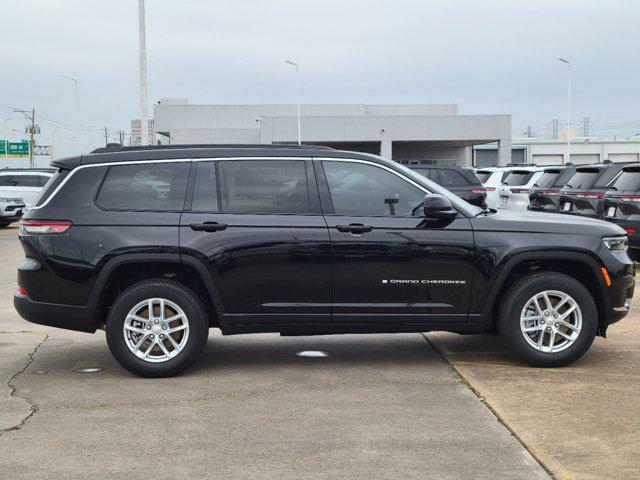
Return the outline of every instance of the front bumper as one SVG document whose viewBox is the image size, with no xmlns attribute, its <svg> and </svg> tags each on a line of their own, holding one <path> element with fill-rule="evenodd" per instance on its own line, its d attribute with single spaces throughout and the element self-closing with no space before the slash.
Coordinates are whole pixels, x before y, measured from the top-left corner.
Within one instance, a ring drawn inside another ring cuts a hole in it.
<svg viewBox="0 0 640 480">
<path fill-rule="evenodd" d="M 4 204 L 0 206 L 0 221 L 17 220 L 21 218 L 26 209 L 26 205 L 24 203 L 20 204 Z"/>
<path fill-rule="evenodd" d="M 32 323 L 71 330 L 93 333 L 97 330 L 94 319 L 94 313 L 95 309 L 93 305 L 82 306 L 37 302 L 30 299 L 27 295 L 22 295 L 17 290 L 14 294 L 14 307 L 22 318 Z"/>
<path fill-rule="evenodd" d="M 606 265 L 606 267 L 611 279 L 611 285 L 607 288 L 610 305 L 609 303 L 606 313 L 606 324 L 609 325 L 618 321 L 625 317 L 628 313 L 630 306 L 630 301 L 634 294 L 635 288 L 635 266 L 626 253 L 616 254 L 616 257 L 624 255 L 625 258 L 621 258 L 622 262 L 617 267 L 613 265 Z"/>
</svg>

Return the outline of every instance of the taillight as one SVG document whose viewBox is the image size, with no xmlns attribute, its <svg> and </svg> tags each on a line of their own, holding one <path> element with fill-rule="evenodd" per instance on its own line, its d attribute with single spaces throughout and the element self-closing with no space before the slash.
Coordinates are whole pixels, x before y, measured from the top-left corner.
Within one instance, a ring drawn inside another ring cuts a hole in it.
<svg viewBox="0 0 640 480">
<path fill-rule="evenodd" d="M 18 285 L 17 288 L 18 293 L 23 296 L 27 296 L 27 293 L 25 289 L 20 285 Z"/>
<path fill-rule="evenodd" d="M 472 188 L 472 193 L 486 193 L 486 190 L 488 189 L 482 188 Z"/>
<path fill-rule="evenodd" d="M 618 197 L 620 200 L 630 202 L 640 202 L 640 196 L 635 195 L 632 195 L 628 196 L 622 196 Z"/>
<path fill-rule="evenodd" d="M 556 190 L 541 190 L 537 193 L 548 195 L 546 196 L 558 196 L 560 195 L 560 191 Z"/>
<path fill-rule="evenodd" d="M 511 191 L 513 193 L 517 193 L 522 194 L 531 192 L 530 191 L 530 189 L 522 188 L 512 188 Z"/>
<path fill-rule="evenodd" d="M 46 221 L 22 220 L 20 223 L 20 233 L 25 234 L 39 235 L 48 234 L 58 234 L 66 232 L 72 225 L 72 222 L 68 221 Z"/>
<path fill-rule="evenodd" d="M 636 230 L 634 229 L 628 228 L 627 227 L 626 232 L 630 234 L 635 234 L 636 232 Z"/>
<path fill-rule="evenodd" d="M 604 197 L 604 193 L 587 192 L 585 193 L 576 193 L 575 196 L 579 198 L 598 199 L 600 199 Z"/>
<path fill-rule="evenodd" d="M 488 192 L 492 192 L 496 190 L 496 187 L 487 187 L 484 189 Z"/>
</svg>

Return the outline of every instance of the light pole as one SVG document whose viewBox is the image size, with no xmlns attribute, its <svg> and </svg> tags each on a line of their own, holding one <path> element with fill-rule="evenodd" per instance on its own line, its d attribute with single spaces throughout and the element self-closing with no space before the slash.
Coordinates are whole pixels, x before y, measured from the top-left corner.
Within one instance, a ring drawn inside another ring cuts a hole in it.
<svg viewBox="0 0 640 480">
<path fill-rule="evenodd" d="M 79 109 L 78 86 L 78 80 L 75 78 L 66 75 L 62 75 L 62 77 L 71 81 L 74 83 L 75 110 L 75 120 L 76 132 L 79 136 Z M 79 144 L 76 147 L 76 154 L 79 154 Z"/>
<path fill-rule="evenodd" d="M 569 60 L 562 58 L 557 59 L 563 63 L 567 65 L 568 69 L 567 82 L 567 125 L 565 133 L 566 141 L 566 148 L 565 159 L 564 163 L 570 162 L 570 154 L 571 156 L 570 147 L 570 140 L 571 118 L 571 63 Z"/>
<path fill-rule="evenodd" d="M 148 121 L 147 117 L 148 113 L 147 82 L 146 51 L 146 36 L 145 13 L 145 5 L 144 0 L 138 0 L 139 20 L 139 65 L 140 87 L 141 130 L 141 145 L 144 146 L 148 145 Z"/>
<path fill-rule="evenodd" d="M 5 160 L 8 161 L 9 141 L 9 137 L 8 134 L 5 140 Z M 6 126 L 8 121 L 12 119 L 12 117 L 7 117 L 3 122 L 3 130 L 6 130 Z"/>
<path fill-rule="evenodd" d="M 297 109 L 297 119 L 298 141 L 298 145 L 301 145 L 301 130 L 300 107 L 300 91 L 299 68 L 299 64 L 290 60 L 285 60 L 285 64 L 286 63 L 295 67 L 296 71 L 296 87 Z"/>
</svg>

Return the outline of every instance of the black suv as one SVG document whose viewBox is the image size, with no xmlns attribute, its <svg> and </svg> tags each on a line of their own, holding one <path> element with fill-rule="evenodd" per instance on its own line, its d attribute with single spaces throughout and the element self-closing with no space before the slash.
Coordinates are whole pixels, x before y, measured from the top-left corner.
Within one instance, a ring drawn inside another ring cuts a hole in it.
<svg viewBox="0 0 640 480">
<path fill-rule="evenodd" d="M 562 188 L 575 172 L 575 167 L 570 165 L 565 166 L 554 166 L 545 169 L 542 176 L 530 189 L 528 210 L 533 211 L 539 211 L 551 213 L 557 213 L 559 209 L 560 192 Z"/>
<path fill-rule="evenodd" d="M 418 165 L 407 165 L 408 167 L 457 195 L 472 204 L 483 208 L 486 207 L 486 189 L 472 171 L 459 166 L 449 165 L 437 165 L 422 164 Z"/>
<path fill-rule="evenodd" d="M 627 238 L 623 228 L 603 221 L 532 212 L 494 212 L 471 205 L 425 177 L 397 163 L 374 156 L 319 147 L 273 146 L 227 146 L 115 147 L 52 162 L 59 171 L 21 222 L 19 237 L 27 257 L 19 267 L 14 304 L 21 316 L 35 323 L 88 332 L 105 329 L 108 345 L 118 362 L 135 374 L 153 377 L 177 374 L 192 364 L 202 352 L 210 327 L 219 327 L 224 335 L 274 331 L 286 336 L 347 333 L 446 331 L 477 334 L 497 328 L 507 343 L 527 361 L 538 366 L 563 366 L 585 354 L 596 335 L 604 335 L 608 325 L 626 316 L 634 289 L 634 267 L 626 252 Z"/>
<path fill-rule="evenodd" d="M 560 213 L 577 215 L 600 219 L 603 218 L 603 198 L 608 186 L 628 163 L 613 163 L 607 162 L 600 164 L 594 164 L 577 167 L 573 176 L 567 180 L 565 186 L 561 189 L 560 202 Z"/>
<path fill-rule="evenodd" d="M 640 261 L 640 164 L 624 166 L 621 174 L 609 188 L 605 195 L 603 207 L 605 220 L 616 223 L 626 230 L 629 237 L 629 253 L 632 259 L 636 261 Z"/>
</svg>

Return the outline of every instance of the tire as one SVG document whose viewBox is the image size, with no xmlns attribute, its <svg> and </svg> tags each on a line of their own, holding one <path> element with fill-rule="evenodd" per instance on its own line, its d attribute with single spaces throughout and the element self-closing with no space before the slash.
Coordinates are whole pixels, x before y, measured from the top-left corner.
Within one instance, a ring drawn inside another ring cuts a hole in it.
<svg viewBox="0 0 640 480">
<path fill-rule="evenodd" d="M 9 226 L 11 222 L 1 221 L 0 222 L 0 228 L 5 228 Z"/>
<path fill-rule="evenodd" d="M 187 369 L 200 357 L 207 340 L 209 327 L 209 323 L 205 308 L 192 291 L 180 283 L 172 280 L 152 279 L 134 284 L 119 295 L 111 306 L 106 322 L 106 336 L 110 351 L 119 364 L 132 373 L 144 377 L 165 377 L 177 375 Z M 150 321 L 148 311 L 154 311 L 154 316 L 158 321 Z M 151 310 L 148 306 L 149 299 L 153 299 Z"/>
<path fill-rule="evenodd" d="M 567 365 L 577 360 L 584 355 L 593 342 L 597 331 L 598 321 L 597 307 L 593 298 L 585 286 L 573 277 L 555 272 L 542 272 L 529 275 L 517 281 L 505 294 L 498 311 L 498 330 L 505 343 L 526 362 L 536 367 L 558 367 Z M 536 300 L 540 302 L 536 309 L 533 297 L 545 291 L 552 307 L 550 310 L 543 294 Z M 521 326 L 521 315 L 526 315 L 523 327 L 532 331 L 525 332 Z M 560 335 L 559 330 L 568 337 L 574 338 L 572 342 Z M 557 346 L 549 349 L 553 340 Z M 563 325 L 564 320 L 567 324 L 571 324 L 573 328 Z M 540 332 L 544 331 L 540 345 Z M 574 303 L 577 307 L 570 311 Z M 569 315 L 563 319 L 564 312 Z M 538 320 L 526 320 L 538 317 Z M 554 306 L 558 306 L 557 313 Z"/>
</svg>

